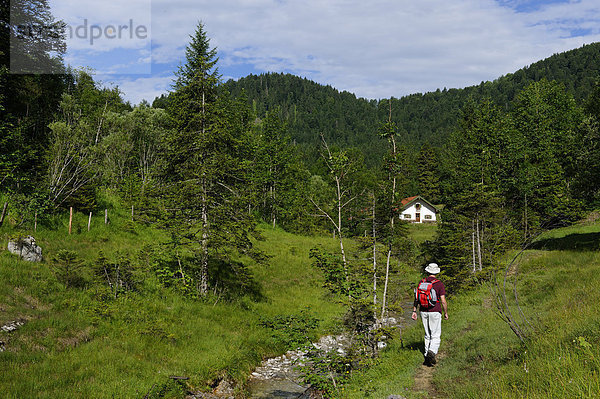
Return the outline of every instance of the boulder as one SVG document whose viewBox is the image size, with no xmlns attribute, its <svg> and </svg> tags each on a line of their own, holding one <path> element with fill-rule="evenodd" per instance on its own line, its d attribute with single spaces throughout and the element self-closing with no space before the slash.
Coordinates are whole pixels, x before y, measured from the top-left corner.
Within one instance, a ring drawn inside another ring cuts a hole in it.
<svg viewBox="0 0 600 399">
<path fill-rule="evenodd" d="M 42 248 L 37 245 L 34 237 L 30 236 L 20 237 L 13 239 L 9 240 L 8 245 L 8 251 L 14 254 L 18 255 L 24 260 L 34 262 L 40 262 L 43 260 L 42 253 Z"/>
</svg>

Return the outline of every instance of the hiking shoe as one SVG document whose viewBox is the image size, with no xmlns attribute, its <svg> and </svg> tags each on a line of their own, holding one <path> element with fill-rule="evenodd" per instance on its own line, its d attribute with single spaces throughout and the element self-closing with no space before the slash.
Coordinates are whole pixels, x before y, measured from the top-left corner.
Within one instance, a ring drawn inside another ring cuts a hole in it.
<svg viewBox="0 0 600 399">
<path fill-rule="evenodd" d="M 426 361 L 427 362 L 432 366 L 436 364 L 436 360 L 435 353 L 431 352 L 433 351 L 428 351 L 425 357 Z"/>
<path fill-rule="evenodd" d="M 430 361 L 430 358 L 426 356 L 425 355 L 423 365 L 429 367 L 433 367 L 433 366 Z"/>
</svg>

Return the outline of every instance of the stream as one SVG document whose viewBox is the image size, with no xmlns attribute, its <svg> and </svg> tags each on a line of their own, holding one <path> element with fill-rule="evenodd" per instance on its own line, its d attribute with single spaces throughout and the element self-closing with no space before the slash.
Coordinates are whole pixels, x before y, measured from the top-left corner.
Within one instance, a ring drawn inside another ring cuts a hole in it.
<svg viewBox="0 0 600 399">
<path fill-rule="evenodd" d="M 249 381 L 250 398 L 255 399 L 290 398 L 309 398 L 308 386 L 303 385 L 301 374 L 296 370 L 296 366 L 302 365 L 307 360 L 306 353 L 300 350 L 292 350 L 278 357 L 267 359 L 251 374 Z M 330 336 L 323 337 L 312 345 L 317 349 L 324 352 L 335 350 L 342 355 L 351 342 L 346 335 Z M 384 320 L 384 325 L 389 326 L 404 327 L 407 323 L 411 323 L 412 301 L 404 304 L 402 313 L 395 315 Z"/>
</svg>

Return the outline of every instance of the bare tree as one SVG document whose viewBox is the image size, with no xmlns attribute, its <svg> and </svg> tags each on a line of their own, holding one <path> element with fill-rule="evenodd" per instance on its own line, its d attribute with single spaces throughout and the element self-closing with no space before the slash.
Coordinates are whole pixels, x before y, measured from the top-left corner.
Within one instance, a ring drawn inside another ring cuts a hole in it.
<svg viewBox="0 0 600 399">
<path fill-rule="evenodd" d="M 355 166 L 353 161 L 345 151 L 332 152 L 323 135 L 321 134 L 322 143 L 325 151 L 322 156 L 334 182 L 335 198 L 333 209 L 329 209 L 325 204 L 319 204 L 314 198 L 310 198 L 310 200 L 320 213 L 316 216 L 325 217 L 332 224 L 339 240 L 340 250 L 346 282 L 349 281 L 348 263 L 344 247 L 343 222 L 343 213 L 345 208 L 357 198 L 357 195 L 352 195 L 351 184 L 348 184 L 348 178 L 355 171 Z"/>
<path fill-rule="evenodd" d="M 396 201 L 398 158 L 397 146 L 395 137 L 396 133 L 396 127 L 391 118 L 391 100 L 389 103 L 389 113 L 387 123 L 382 126 L 380 135 L 385 138 L 387 138 L 391 145 L 391 151 L 389 163 L 390 202 L 389 207 L 389 221 L 390 231 L 388 239 L 388 249 L 386 263 L 386 269 L 382 299 L 381 318 L 385 318 L 386 308 L 387 292 L 389 280 L 390 264 L 392 252 L 393 241 L 395 230 L 395 215 L 394 205 Z"/>
</svg>

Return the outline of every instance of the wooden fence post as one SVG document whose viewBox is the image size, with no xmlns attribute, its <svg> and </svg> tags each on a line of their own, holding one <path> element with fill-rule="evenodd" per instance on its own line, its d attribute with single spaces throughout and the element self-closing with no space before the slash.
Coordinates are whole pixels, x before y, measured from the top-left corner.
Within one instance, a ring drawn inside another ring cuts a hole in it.
<svg viewBox="0 0 600 399">
<path fill-rule="evenodd" d="M 131 210 L 131 220 L 134 221 L 134 205 L 132 205 Z"/>
<path fill-rule="evenodd" d="M 71 235 L 72 229 L 73 210 L 73 207 L 70 207 L 69 225 L 68 231 L 69 235 Z"/>
<path fill-rule="evenodd" d="M 39 213 L 35 212 L 34 221 L 34 232 L 37 232 L 37 218 L 38 214 Z"/>
<path fill-rule="evenodd" d="M 90 231 L 91 225 L 92 216 L 92 212 L 89 213 L 88 226 L 88 232 Z"/>
<path fill-rule="evenodd" d="M 8 202 L 5 202 L 4 205 L 1 216 L 0 217 L 0 226 L 2 225 L 5 218 L 8 205 Z"/>
<path fill-rule="evenodd" d="M 109 210 L 105 209 L 105 225 L 108 224 L 108 211 Z"/>
</svg>

